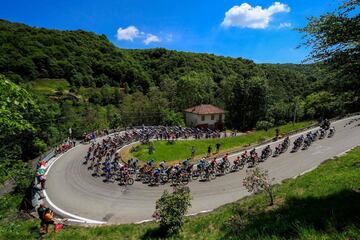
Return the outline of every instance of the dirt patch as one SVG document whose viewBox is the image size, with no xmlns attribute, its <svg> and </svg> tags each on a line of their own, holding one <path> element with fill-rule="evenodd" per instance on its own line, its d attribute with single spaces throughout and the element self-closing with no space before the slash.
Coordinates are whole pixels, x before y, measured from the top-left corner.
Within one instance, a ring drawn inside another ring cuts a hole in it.
<svg viewBox="0 0 360 240">
<path fill-rule="evenodd" d="M 274 204 L 271 206 L 267 206 L 264 211 L 266 212 L 271 211 L 280 207 L 284 204 L 285 200 L 286 199 L 282 197 L 278 197 L 274 199 Z"/>
</svg>

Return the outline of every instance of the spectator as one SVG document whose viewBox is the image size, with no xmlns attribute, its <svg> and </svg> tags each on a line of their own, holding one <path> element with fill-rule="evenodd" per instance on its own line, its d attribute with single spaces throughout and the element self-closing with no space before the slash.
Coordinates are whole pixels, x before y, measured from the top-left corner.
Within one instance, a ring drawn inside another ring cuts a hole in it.
<svg viewBox="0 0 360 240">
<path fill-rule="evenodd" d="M 279 137 L 280 132 L 279 128 L 277 128 L 275 129 L 276 133 L 276 139 L 280 138 Z"/>
<path fill-rule="evenodd" d="M 196 152 L 196 148 L 193 146 L 192 145 L 191 154 L 192 158 L 194 158 Z"/>
<path fill-rule="evenodd" d="M 210 144 L 208 147 L 208 156 L 210 156 L 212 151 L 212 148 Z"/>
<path fill-rule="evenodd" d="M 39 169 L 41 167 L 45 167 L 45 161 L 44 160 L 40 158 L 37 163 L 37 169 Z"/>
<path fill-rule="evenodd" d="M 220 148 L 221 144 L 219 143 L 217 143 L 216 146 L 216 152 L 219 153 Z"/>
<path fill-rule="evenodd" d="M 39 219 L 41 220 L 40 225 L 40 233 L 42 234 L 46 233 L 46 229 L 45 225 L 44 216 L 47 209 L 44 203 L 40 203 L 39 208 L 37 210 L 38 216 L 39 214 Z"/>
<path fill-rule="evenodd" d="M 49 226 L 50 224 L 54 225 L 55 224 L 54 221 L 54 215 L 53 211 L 48 208 L 45 211 L 43 219 L 44 219 L 45 227 L 45 232 L 48 233 L 49 233 Z"/>
<path fill-rule="evenodd" d="M 45 173 L 45 169 L 42 167 L 40 167 L 37 172 L 37 176 L 38 182 L 42 183 L 41 184 L 41 188 L 44 189 L 45 189 L 45 184 L 46 180 Z"/>
</svg>

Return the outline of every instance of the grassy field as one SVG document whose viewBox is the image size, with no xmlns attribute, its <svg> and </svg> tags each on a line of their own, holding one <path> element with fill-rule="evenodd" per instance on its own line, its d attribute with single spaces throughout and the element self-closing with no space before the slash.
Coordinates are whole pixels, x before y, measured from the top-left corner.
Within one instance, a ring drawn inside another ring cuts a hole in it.
<svg viewBox="0 0 360 240">
<path fill-rule="evenodd" d="M 275 128 L 273 128 L 267 131 L 257 131 L 238 136 L 218 139 L 207 139 L 183 141 L 178 141 L 173 144 L 168 144 L 167 141 L 158 141 L 152 142 L 156 151 L 149 155 L 148 146 L 146 145 L 138 145 L 140 151 L 130 153 L 130 148 L 124 150 L 123 159 L 127 159 L 129 157 L 134 157 L 144 161 L 151 159 L 154 159 L 157 163 L 163 160 L 170 161 L 178 161 L 190 157 L 192 146 L 194 146 L 196 150 L 196 160 L 207 154 L 208 147 L 210 144 L 214 153 L 216 150 L 215 143 L 221 143 L 220 154 L 229 151 L 237 150 L 249 145 L 258 143 L 260 141 L 270 139 L 275 137 Z M 292 123 L 278 127 L 280 130 L 280 134 L 284 134 L 294 130 L 300 129 L 310 125 L 315 122 L 308 121 L 292 124 Z"/>
<path fill-rule="evenodd" d="M 64 79 L 41 79 L 31 82 L 33 89 L 39 92 L 47 94 L 50 94 L 59 89 L 63 90 L 64 91 L 68 91 L 70 87 L 70 84 Z"/>
<path fill-rule="evenodd" d="M 173 237 L 173 239 L 247 239 L 251 240 L 258 239 L 270 240 L 283 239 L 342 239 L 346 240 L 353 239 L 360 239 L 360 146 L 344 156 L 328 161 L 313 171 L 295 179 L 289 179 L 282 184 L 274 187 L 275 204 L 271 207 L 267 206 L 268 201 L 267 196 L 263 193 L 250 196 L 236 202 L 222 206 L 211 213 L 187 218 L 183 229 L 179 235 Z M 52 239 L 154 239 L 159 238 L 158 223 L 147 223 L 138 225 L 130 224 L 116 226 L 94 227 L 89 228 L 73 226 L 66 227 L 58 234 L 50 234 L 45 238 Z M 38 221 L 32 220 L 21 220 L 16 217 L 9 217 L 16 212 L 16 202 L 1 198 L 1 207 L 7 210 L 1 209 L 0 228 L 0 239 L 38 239 Z"/>
</svg>

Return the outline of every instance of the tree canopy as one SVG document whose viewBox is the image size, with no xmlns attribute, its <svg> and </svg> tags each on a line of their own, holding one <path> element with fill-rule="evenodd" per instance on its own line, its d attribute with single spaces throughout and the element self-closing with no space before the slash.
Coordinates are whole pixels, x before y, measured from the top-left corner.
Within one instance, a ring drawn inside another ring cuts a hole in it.
<svg viewBox="0 0 360 240">
<path fill-rule="evenodd" d="M 334 12 L 322 15 L 319 17 L 309 17 L 307 25 L 305 27 L 298 30 L 304 34 L 304 39 L 303 46 L 311 47 L 311 51 L 306 61 L 322 62 L 333 75 L 327 79 L 327 90 L 339 93 L 346 93 L 348 100 L 350 94 L 352 99 L 345 107 L 354 111 L 360 109 L 360 102 L 358 97 L 360 94 L 360 16 L 359 10 L 360 0 L 347 0 Z"/>
</svg>

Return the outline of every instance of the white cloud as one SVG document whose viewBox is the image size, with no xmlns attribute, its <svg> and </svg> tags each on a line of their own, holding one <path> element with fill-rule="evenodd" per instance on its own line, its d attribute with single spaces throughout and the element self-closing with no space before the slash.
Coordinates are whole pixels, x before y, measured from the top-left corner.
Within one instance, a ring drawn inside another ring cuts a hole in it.
<svg viewBox="0 0 360 240">
<path fill-rule="evenodd" d="M 283 22 L 282 24 L 281 22 L 278 28 L 288 28 L 292 26 L 292 24 L 287 22 Z"/>
<path fill-rule="evenodd" d="M 147 45 L 153 42 L 160 42 L 160 40 L 158 36 L 151 34 L 147 34 L 146 39 L 143 41 L 145 45 Z"/>
<path fill-rule="evenodd" d="M 279 2 L 275 2 L 269 7 L 264 9 L 260 6 L 253 7 L 247 3 L 243 3 L 239 6 L 234 6 L 225 13 L 225 17 L 221 25 L 224 27 L 234 27 L 247 28 L 260 29 L 264 29 L 268 26 L 272 16 L 277 13 L 286 12 L 290 12 L 290 7 L 287 5 Z"/>
<path fill-rule="evenodd" d="M 137 27 L 133 26 L 129 26 L 126 28 L 118 28 L 116 37 L 117 37 L 118 40 L 132 41 L 137 38 L 144 39 L 143 41 L 145 45 L 147 45 L 153 42 L 161 42 L 161 39 L 157 36 L 153 34 L 144 32 L 139 30 Z"/>
<path fill-rule="evenodd" d="M 173 38 L 173 35 L 172 34 L 168 34 L 166 37 L 166 41 L 168 42 L 172 42 Z"/>
<path fill-rule="evenodd" d="M 138 29 L 134 26 L 130 26 L 124 29 L 120 27 L 117 31 L 117 39 L 120 40 L 132 41 L 136 38 L 140 36 L 140 33 Z"/>
</svg>

